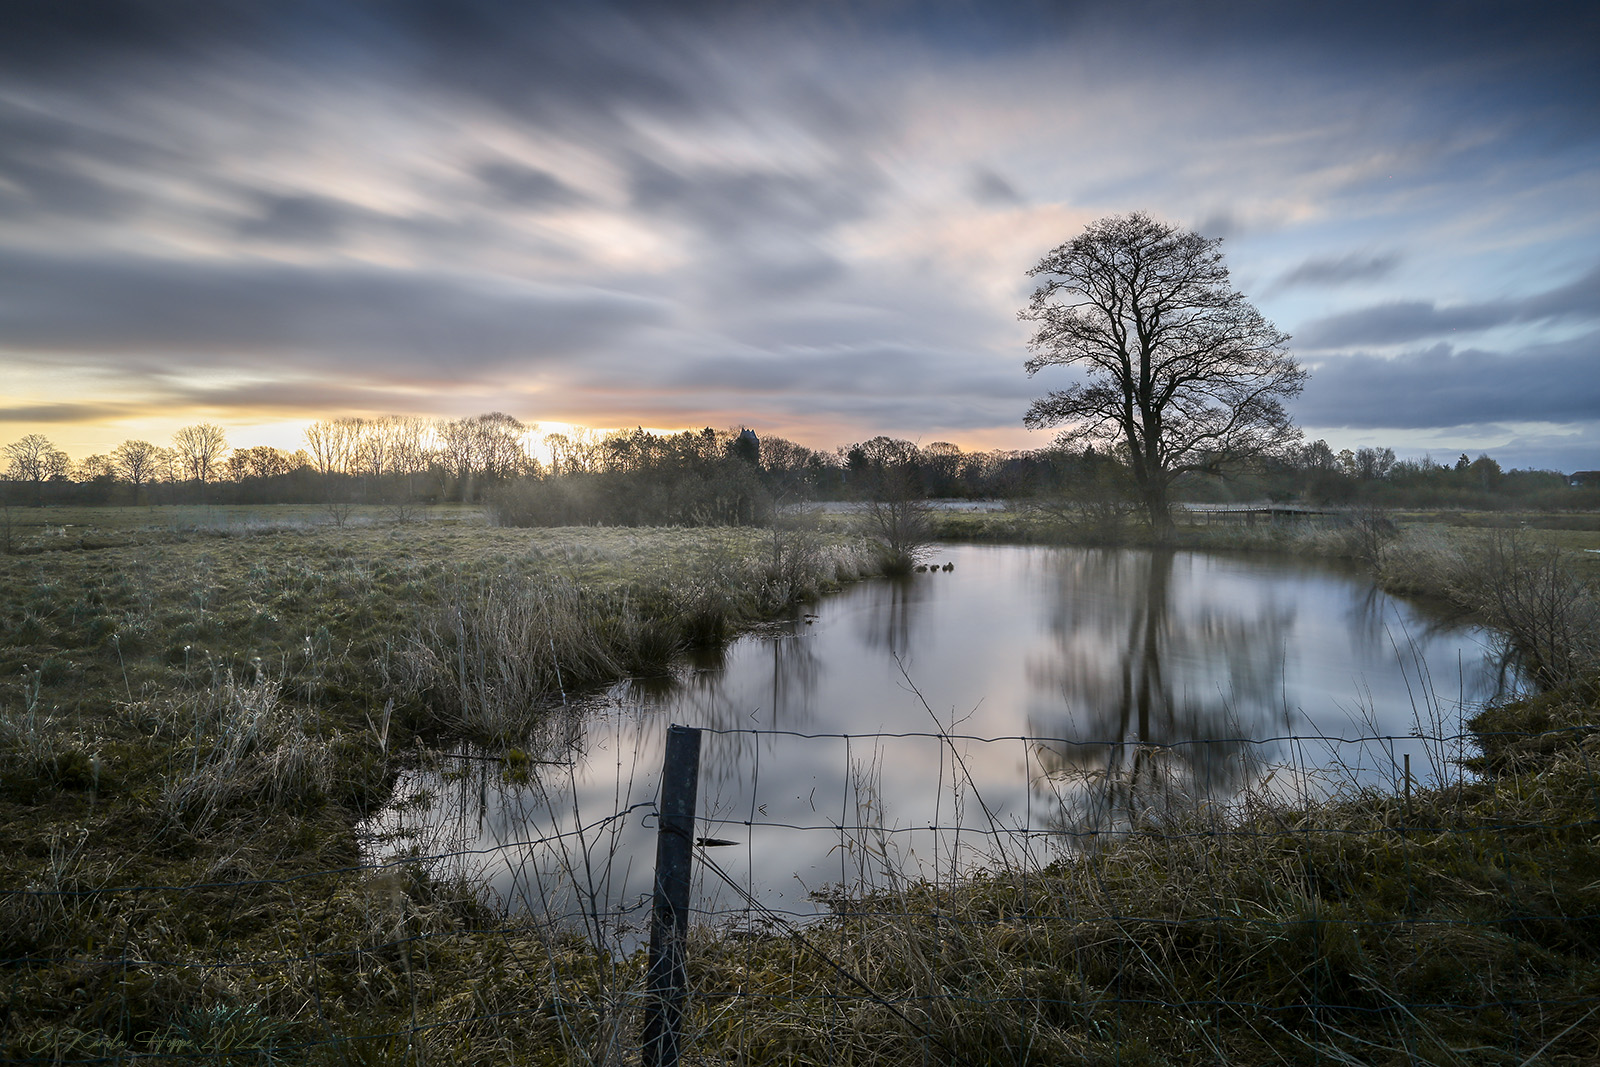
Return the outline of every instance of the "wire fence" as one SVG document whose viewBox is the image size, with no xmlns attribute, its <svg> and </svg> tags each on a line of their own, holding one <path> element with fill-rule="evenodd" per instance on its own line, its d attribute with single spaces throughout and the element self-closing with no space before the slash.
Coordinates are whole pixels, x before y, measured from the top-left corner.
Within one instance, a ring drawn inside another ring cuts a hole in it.
<svg viewBox="0 0 1600 1067">
<path fill-rule="evenodd" d="M 681 846 L 692 867 L 685 904 L 664 914 L 658 864 L 673 820 L 657 768 L 616 763 L 610 792 L 580 785 L 574 762 L 521 767 L 469 759 L 431 779 L 433 791 L 455 790 L 456 823 L 442 826 L 437 807 L 375 823 L 359 861 L 281 877 L 222 865 L 182 884 L 125 884 L 60 834 L 32 884 L 1 891 L 0 1050 L 5 1063 L 467 1063 L 1600 1063 L 1600 727 L 1584 722 L 1491 733 L 1205 739 L 1167 744 L 936 732 L 849 734 L 707 729 Z M 685 925 L 673 976 L 650 964 L 665 922 Z M 837 770 L 808 795 L 796 765 Z M 893 802 L 914 781 L 923 788 L 915 811 Z M 1016 770 L 1016 789 L 993 786 L 1003 765 Z"/>
</svg>

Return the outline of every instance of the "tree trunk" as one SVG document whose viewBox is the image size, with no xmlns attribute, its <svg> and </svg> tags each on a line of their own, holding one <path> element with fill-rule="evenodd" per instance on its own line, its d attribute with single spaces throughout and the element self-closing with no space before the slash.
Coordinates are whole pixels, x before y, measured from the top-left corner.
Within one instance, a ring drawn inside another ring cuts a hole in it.
<svg viewBox="0 0 1600 1067">
<path fill-rule="evenodd" d="M 1145 504 L 1154 540 L 1161 545 L 1169 544 L 1173 539 L 1175 531 L 1167 495 L 1167 486 L 1159 481 L 1150 481 L 1144 488 Z"/>
</svg>

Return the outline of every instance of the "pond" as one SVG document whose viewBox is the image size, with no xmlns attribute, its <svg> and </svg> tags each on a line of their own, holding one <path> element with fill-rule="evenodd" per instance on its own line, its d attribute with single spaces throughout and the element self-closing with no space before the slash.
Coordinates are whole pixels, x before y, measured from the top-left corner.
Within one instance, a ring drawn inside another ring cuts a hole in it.
<svg viewBox="0 0 1600 1067">
<path fill-rule="evenodd" d="M 805 916 L 823 909 L 833 887 L 885 888 L 906 877 L 939 879 L 982 864 L 1047 861 L 1099 834 L 1198 803 L 1222 809 L 1245 798 L 1320 796 L 1351 787 L 1402 788 L 1406 766 L 1418 785 L 1460 774 L 1462 715 L 1520 687 L 1492 635 L 1381 593 L 1366 575 L 1304 560 L 1181 552 L 1006 546 L 939 546 L 926 573 L 856 584 L 761 635 L 746 637 L 666 678 L 629 682 L 555 720 L 525 766 L 506 765 L 490 754 L 465 749 L 403 779 L 396 803 L 371 824 L 380 854 L 456 852 L 453 862 L 509 910 L 532 910 L 586 926 L 596 939 L 630 948 L 647 918 L 656 836 L 652 812 L 668 723 L 703 727 L 697 834 L 733 843 L 697 854 L 697 906 L 705 914 L 749 918 L 752 907 Z"/>
</svg>

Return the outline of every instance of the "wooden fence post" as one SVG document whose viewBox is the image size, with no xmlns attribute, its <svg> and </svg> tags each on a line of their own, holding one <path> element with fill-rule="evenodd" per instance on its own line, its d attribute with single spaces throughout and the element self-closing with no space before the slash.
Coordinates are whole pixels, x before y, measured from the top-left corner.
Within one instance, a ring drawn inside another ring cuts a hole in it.
<svg viewBox="0 0 1600 1067">
<path fill-rule="evenodd" d="M 677 1067 L 686 983 L 685 946 L 688 925 L 691 872 L 701 735 L 700 729 L 673 724 L 669 727 L 663 766 L 648 971 L 648 988 L 642 1052 L 643 1067 Z"/>
</svg>

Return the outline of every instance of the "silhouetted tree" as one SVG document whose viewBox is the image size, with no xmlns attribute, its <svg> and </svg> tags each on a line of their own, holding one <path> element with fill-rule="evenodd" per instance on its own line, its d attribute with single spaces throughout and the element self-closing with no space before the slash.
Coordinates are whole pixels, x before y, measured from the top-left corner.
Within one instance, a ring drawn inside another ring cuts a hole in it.
<svg viewBox="0 0 1600 1067">
<path fill-rule="evenodd" d="M 42 503 L 41 485 L 47 480 L 65 476 L 70 466 L 70 459 L 42 434 L 29 434 L 3 448 L 7 459 L 7 473 L 11 479 L 31 484 L 34 507 Z"/>
<path fill-rule="evenodd" d="M 119 476 L 131 485 L 134 503 L 138 503 L 140 488 L 152 481 L 157 475 L 158 454 L 161 449 L 146 440 L 128 440 L 119 445 L 112 453 L 112 460 Z"/>
<path fill-rule="evenodd" d="M 505 413 L 495 412 L 466 418 L 440 421 L 434 426 L 440 443 L 439 458 L 455 481 L 458 498 L 464 502 L 474 499 L 481 483 L 493 484 L 507 480 L 526 470 L 532 462 L 524 444 L 529 428 L 519 420 Z"/>
<path fill-rule="evenodd" d="M 349 493 L 349 479 L 358 460 L 364 420 L 352 416 L 330 420 L 320 420 L 309 425 L 304 432 L 313 467 L 319 473 L 322 486 L 323 506 L 336 525 L 343 526 L 354 506 Z"/>
<path fill-rule="evenodd" d="M 228 449 L 224 430 L 213 424 L 197 424 L 179 429 L 173 436 L 174 448 L 184 476 L 199 483 L 202 488 L 216 476 L 222 456 Z"/>
<path fill-rule="evenodd" d="M 233 481 L 262 480 L 284 476 L 298 468 L 300 463 L 295 455 L 270 446 L 255 446 L 234 451 L 227 462 L 228 475 Z"/>
<path fill-rule="evenodd" d="M 1130 468 L 1157 538 L 1165 541 L 1173 528 L 1167 500 L 1173 480 L 1185 472 L 1217 473 L 1240 460 L 1280 449 L 1298 436 L 1281 402 L 1299 393 L 1307 376 L 1286 350 L 1287 339 L 1232 287 L 1216 240 L 1135 213 L 1096 220 L 1077 237 L 1047 253 L 1028 275 L 1047 277 L 1019 316 L 1039 324 L 1029 343 L 1028 374 L 1053 366 L 1084 366 L 1089 380 L 1035 400 L 1024 420 L 1029 427 L 1066 426 L 1069 441 L 1126 446 Z"/>
</svg>

